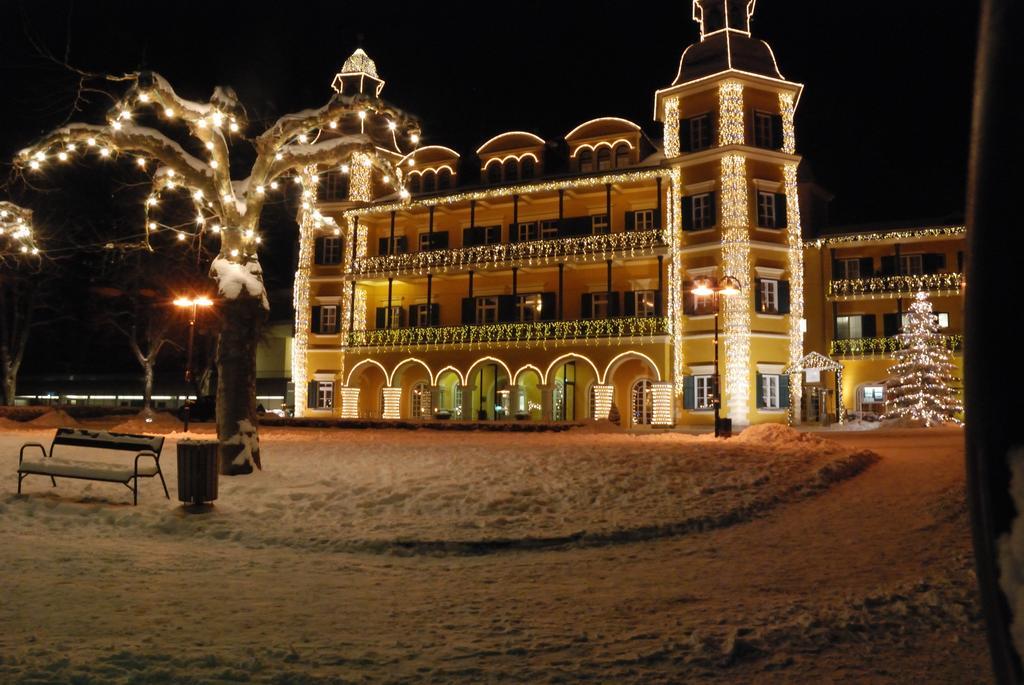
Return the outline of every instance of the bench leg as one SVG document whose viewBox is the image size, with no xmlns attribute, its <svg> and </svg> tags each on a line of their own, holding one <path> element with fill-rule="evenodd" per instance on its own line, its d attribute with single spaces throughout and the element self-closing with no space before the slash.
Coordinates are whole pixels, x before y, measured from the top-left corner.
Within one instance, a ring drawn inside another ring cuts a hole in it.
<svg viewBox="0 0 1024 685">
<path fill-rule="evenodd" d="M 158 474 L 161 480 L 162 485 L 165 492 L 165 496 L 168 500 L 169 498 L 169 493 L 167 488 L 166 483 L 162 474 L 162 471 L 158 469 Z"/>
<path fill-rule="evenodd" d="M 133 496 L 133 505 L 137 505 L 138 485 L 138 478 L 137 475 L 134 479 Z"/>
<path fill-rule="evenodd" d="M 22 481 L 25 475 L 19 472 L 18 475 L 18 484 L 17 493 L 21 495 L 22 487 Z"/>
<path fill-rule="evenodd" d="M 51 477 L 52 487 L 56 487 L 56 482 L 54 477 L 52 475 Z"/>
</svg>

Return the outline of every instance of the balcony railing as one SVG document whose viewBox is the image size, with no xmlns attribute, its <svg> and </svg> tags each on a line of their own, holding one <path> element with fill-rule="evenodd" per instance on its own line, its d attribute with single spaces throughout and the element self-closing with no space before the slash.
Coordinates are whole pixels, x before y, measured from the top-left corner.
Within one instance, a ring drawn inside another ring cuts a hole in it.
<svg viewBox="0 0 1024 685">
<path fill-rule="evenodd" d="M 903 344 L 898 336 L 833 340 L 830 345 L 830 356 L 882 356 L 890 354 L 902 348 Z M 956 352 L 961 350 L 963 345 L 963 335 L 939 335 L 943 346 L 950 352 Z"/>
<path fill-rule="evenodd" d="M 829 283 L 828 294 L 831 299 L 857 299 L 890 298 L 908 296 L 923 291 L 935 294 L 957 294 L 962 286 L 963 275 L 959 273 L 940 273 L 938 274 L 879 276 L 870 278 L 833 280 Z"/>
<path fill-rule="evenodd" d="M 421 274 L 463 270 L 477 264 L 518 266 L 542 264 L 570 257 L 577 258 L 605 259 L 624 254 L 630 256 L 654 254 L 656 248 L 664 245 L 661 229 L 636 231 L 510 243 L 499 243 L 461 248 L 424 251 L 402 254 L 364 257 L 353 261 L 351 272 L 356 276 L 412 273 Z"/>
<path fill-rule="evenodd" d="M 624 337 L 646 337 L 666 334 L 667 330 L 667 317 L 621 317 L 620 318 L 502 323 L 440 327 L 421 327 L 356 331 L 348 333 L 348 346 L 353 347 L 397 347 L 430 346 L 506 342 L 564 341 Z"/>
</svg>

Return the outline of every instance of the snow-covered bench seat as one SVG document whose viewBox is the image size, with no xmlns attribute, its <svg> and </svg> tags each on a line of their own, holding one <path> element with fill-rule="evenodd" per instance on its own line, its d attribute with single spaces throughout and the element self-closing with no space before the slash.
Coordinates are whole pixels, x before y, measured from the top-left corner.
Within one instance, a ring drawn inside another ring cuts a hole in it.
<svg viewBox="0 0 1024 685">
<path fill-rule="evenodd" d="M 27 443 L 22 446 L 19 455 L 18 480 L 18 493 L 20 494 L 23 479 L 29 475 L 49 476 L 55 488 L 57 477 L 121 483 L 133 491 L 133 504 L 137 504 L 139 478 L 159 476 L 166 496 L 169 500 L 169 495 L 159 462 L 164 438 L 159 436 L 136 435 L 68 428 L 58 428 L 48 453 L 41 443 Z M 54 452 L 57 445 L 73 447 L 134 452 L 134 461 L 117 463 L 69 459 L 55 456 Z M 26 458 L 25 451 L 29 448 L 38 448 L 42 456 Z"/>
</svg>

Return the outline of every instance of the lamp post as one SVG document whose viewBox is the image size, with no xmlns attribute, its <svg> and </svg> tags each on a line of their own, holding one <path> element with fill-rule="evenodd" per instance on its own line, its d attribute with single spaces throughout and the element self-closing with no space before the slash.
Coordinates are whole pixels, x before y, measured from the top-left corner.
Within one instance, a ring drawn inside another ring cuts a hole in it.
<svg viewBox="0 0 1024 685">
<path fill-rule="evenodd" d="M 714 437 L 720 437 L 720 423 L 721 393 L 719 366 L 719 324 L 720 296 L 728 297 L 739 294 L 741 287 L 740 280 L 728 275 L 717 282 L 712 279 L 701 279 L 695 282 L 695 286 L 691 292 L 695 296 L 712 298 L 714 309 L 714 392 L 713 396 L 714 418 Z"/>
<path fill-rule="evenodd" d="M 189 321 L 189 333 L 187 347 L 187 358 L 185 370 L 185 382 L 189 384 L 192 380 L 192 362 L 195 325 L 199 307 L 206 308 L 213 305 L 213 301 L 207 296 L 179 297 L 173 301 L 175 306 L 189 309 L 190 316 Z M 186 398 L 184 417 L 184 431 L 188 432 L 190 417 L 190 406 Z"/>
</svg>

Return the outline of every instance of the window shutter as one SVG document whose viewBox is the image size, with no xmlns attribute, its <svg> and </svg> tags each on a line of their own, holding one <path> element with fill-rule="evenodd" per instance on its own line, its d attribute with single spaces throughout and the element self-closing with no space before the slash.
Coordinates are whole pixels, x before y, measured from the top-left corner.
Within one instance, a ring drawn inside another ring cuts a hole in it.
<svg viewBox="0 0 1024 685">
<path fill-rule="evenodd" d="M 939 273 L 945 266 L 945 255 L 941 253 L 930 253 L 924 255 L 922 260 L 924 273 L 929 274 Z"/>
<path fill-rule="evenodd" d="M 632 317 L 636 315 L 636 308 L 635 310 L 636 300 L 634 291 L 624 292 L 624 315 L 628 317 Z"/>
<path fill-rule="evenodd" d="M 386 328 L 386 307 L 377 307 L 376 309 L 375 326 L 378 330 Z"/>
<path fill-rule="evenodd" d="M 684 281 L 682 285 L 683 297 L 683 306 L 684 314 L 690 316 L 695 315 L 696 311 L 696 302 L 695 297 L 692 292 L 693 285 L 693 281 Z"/>
<path fill-rule="evenodd" d="M 962 272 L 964 268 L 964 251 L 957 251 L 957 271 Z"/>
<path fill-rule="evenodd" d="M 317 381 L 311 381 L 307 383 L 307 407 L 312 408 L 317 408 Z"/>
<path fill-rule="evenodd" d="M 324 238 L 317 238 L 314 243 L 314 263 L 318 265 L 324 264 Z"/>
<path fill-rule="evenodd" d="M 703 147 L 707 148 L 713 146 L 713 141 L 717 140 L 716 132 L 717 122 L 717 117 L 709 115 L 707 118 L 707 123 L 705 127 L 705 133 L 701 141 Z"/>
<path fill-rule="evenodd" d="M 517 296 L 509 295 L 500 295 L 498 298 L 498 321 L 503 322 L 511 322 L 515 320 L 518 313 L 516 307 L 516 300 Z"/>
<path fill-rule="evenodd" d="M 772 138 L 771 145 L 773 149 L 780 150 L 783 148 L 784 139 L 783 132 L 783 120 L 781 115 L 772 115 Z"/>
<path fill-rule="evenodd" d="M 790 313 L 790 282 L 787 280 L 780 280 L 778 283 L 778 313 L 782 314 L 786 314 Z"/>
<path fill-rule="evenodd" d="M 653 214 L 654 224 L 655 229 L 661 229 L 661 211 L 656 209 Z"/>
<path fill-rule="evenodd" d="M 877 332 L 876 325 L 876 317 L 873 315 L 864 315 L 861 317 L 862 321 L 862 336 L 865 338 L 871 338 L 876 337 Z"/>
<path fill-rule="evenodd" d="M 843 269 L 843 265 L 841 261 L 837 259 L 832 259 L 832 267 L 831 276 L 832 280 L 838 280 L 844 277 L 845 273 Z"/>
<path fill-rule="evenodd" d="M 408 252 L 408 247 L 407 238 L 404 236 L 399 236 L 395 238 L 395 254 L 404 254 Z"/>
<path fill-rule="evenodd" d="M 635 211 L 626 211 L 624 215 L 625 219 L 625 231 L 635 231 Z"/>
<path fill-rule="evenodd" d="M 541 295 L 541 303 L 542 307 L 540 320 L 548 321 L 555 320 L 557 312 L 556 301 L 557 297 L 555 292 L 543 292 Z"/>
<path fill-rule="evenodd" d="M 440 306 L 439 303 L 430 303 L 429 326 L 436 326 L 440 323 L 439 308 Z"/>
<path fill-rule="evenodd" d="M 782 374 L 779 378 L 779 399 L 780 408 L 788 408 L 790 404 L 790 391 L 789 386 L 790 378 L 788 374 Z"/>
<path fill-rule="evenodd" d="M 449 235 L 448 231 L 434 232 L 433 235 L 431 245 L 432 249 L 446 249 L 449 245 Z"/>
<path fill-rule="evenodd" d="M 593 318 L 593 295 L 590 293 L 583 293 L 581 299 L 581 319 L 588 319 Z"/>
<path fill-rule="evenodd" d="M 755 312 L 763 312 L 762 293 L 762 279 L 758 278 L 754 278 L 754 284 Z"/>
<path fill-rule="evenodd" d="M 764 378 L 763 374 L 759 373 L 756 376 L 756 408 L 761 409 L 765 408 L 764 395 Z"/>
<path fill-rule="evenodd" d="M 788 227 L 787 196 L 783 193 L 775 193 L 775 228 L 784 228 Z"/>
<path fill-rule="evenodd" d="M 712 192 L 708 194 L 708 201 L 711 219 L 711 226 L 715 226 L 718 225 L 718 219 L 716 199 L 716 193 Z"/>
<path fill-rule="evenodd" d="M 471 297 L 462 298 L 462 325 L 471 325 L 475 323 L 475 298 Z"/>
<path fill-rule="evenodd" d="M 620 304 L 621 294 L 618 292 L 612 291 L 608 293 L 608 313 L 609 317 L 616 317 L 620 315 L 621 309 Z"/>
<path fill-rule="evenodd" d="M 859 259 L 860 278 L 868 278 L 873 277 L 874 273 L 873 257 L 865 257 Z"/>
<path fill-rule="evenodd" d="M 886 337 L 892 337 L 898 334 L 901 324 L 899 313 L 883 313 L 883 335 Z"/>
<path fill-rule="evenodd" d="M 477 228 L 465 228 L 463 231 L 463 247 L 471 247 L 479 244 L 477 236 L 480 234 Z"/>
<path fill-rule="evenodd" d="M 695 409 L 695 380 L 694 376 L 684 376 L 683 393 L 683 399 L 684 409 L 691 410 Z"/>
<path fill-rule="evenodd" d="M 881 271 L 883 276 L 892 276 L 898 274 L 898 263 L 895 256 L 881 256 Z"/>
<path fill-rule="evenodd" d="M 513 243 L 518 242 L 518 227 L 516 223 L 512 223 L 508 225 L 508 242 Z"/>
<path fill-rule="evenodd" d="M 426 305 L 409 305 L 409 327 L 418 327 L 418 314 L 419 308 Z"/>
<path fill-rule="evenodd" d="M 682 208 L 681 213 L 682 219 L 682 223 L 684 230 L 694 230 L 693 217 L 693 200 L 691 196 L 682 196 Z"/>
<path fill-rule="evenodd" d="M 680 149 L 683 152 L 692 152 L 691 137 L 691 120 L 687 118 L 680 121 L 680 129 L 679 133 Z"/>
<path fill-rule="evenodd" d="M 320 333 L 321 310 L 321 306 L 313 306 L 311 312 L 311 324 L 310 329 L 312 333 Z"/>
<path fill-rule="evenodd" d="M 662 295 L 661 291 L 655 290 L 655 316 L 662 316 Z"/>
<path fill-rule="evenodd" d="M 379 238 L 379 246 L 378 255 L 384 256 L 389 254 L 388 247 L 389 238 Z"/>
</svg>

